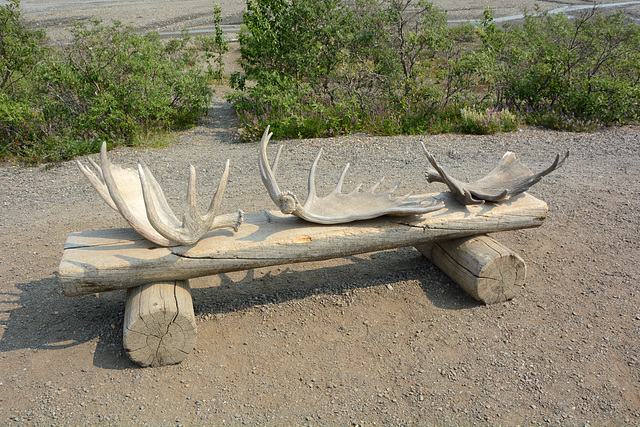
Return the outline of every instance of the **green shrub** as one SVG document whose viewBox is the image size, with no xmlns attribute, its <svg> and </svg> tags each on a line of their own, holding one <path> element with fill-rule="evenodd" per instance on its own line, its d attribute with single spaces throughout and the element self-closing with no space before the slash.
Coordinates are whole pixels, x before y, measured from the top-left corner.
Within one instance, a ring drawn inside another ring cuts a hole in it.
<svg viewBox="0 0 640 427">
<path fill-rule="evenodd" d="M 35 31 L 27 29 L 21 22 L 20 4 L 19 0 L 9 0 L 6 5 L 0 7 L 0 159 L 20 150 L 24 142 L 32 146 L 34 141 L 45 136 L 49 130 L 38 107 L 38 97 L 33 91 L 32 80 L 37 68 L 47 56 L 46 37 L 43 31 Z"/>
<path fill-rule="evenodd" d="M 408 127 L 415 131 L 434 121 L 426 117 L 414 117 L 407 121 L 404 112 L 409 109 L 416 114 L 415 104 L 428 107 L 420 111 L 431 114 L 433 105 L 446 105 L 445 91 L 434 88 L 433 80 L 441 76 L 424 76 L 441 59 L 437 56 L 446 51 L 452 59 L 460 53 L 452 48 L 444 15 L 429 3 L 409 0 L 395 0 L 385 3 L 374 0 L 359 0 L 347 3 L 339 0 L 298 0 L 291 2 L 280 0 L 249 0 L 244 20 L 247 29 L 240 35 L 243 72 L 232 77 L 232 85 L 237 90 L 229 99 L 235 102 L 240 121 L 239 136 L 245 140 L 252 140 L 270 123 L 275 136 L 333 135 L 364 130 L 374 133 L 389 134 L 401 132 Z"/>
<path fill-rule="evenodd" d="M 604 126 L 603 123 L 594 118 L 586 118 L 578 117 L 572 112 L 558 111 L 554 110 L 549 107 L 543 107 L 541 108 L 529 108 L 525 116 L 525 123 L 532 125 L 539 125 L 551 129 L 563 131 L 578 132 L 592 132 Z"/>
<path fill-rule="evenodd" d="M 29 88 L 28 80 L 39 63 L 47 57 L 46 36 L 43 30 L 29 30 L 21 23 L 20 0 L 8 0 L 6 5 L 0 7 L 0 91 L 14 96 Z"/>
<path fill-rule="evenodd" d="M 520 110 L 547 119 L 549 114 L 571 117 L 577 120 L 614 124 L 619 124 L 637 120 L 639 116 L 640 86 L 640 27 L 622 14 L 604 15 L 591 11 L 572 21 L 563 15 L 529 15 L 522 26 L 514 26 L 507 31 L 508 46 L 504 49 L 502 59 L 506 65 L 504 74 L 505 100 Z"/>
<path fill-rule="evenodd" d="M 222 77 L 222 54 L 228 49 L 219 28 L 220 9 L 214 10 L 217 33 L 207 37 L 190 38 L 186 32 L 181 38 L 163 42 L 156 33 L 139 34 L 116 23 L 106 26 L 96 21 L 89 25 L 77 24 L 73 30 L 71 43 L 59 48 L 46 47 L 44 33 L 27 30 L 20 20 L 19 1 L 13 0 L 0 9 L 0 72 L 4 76 L 0 82 L 0 159 L 17 158 L 27 162 L 58 161 L 99 150 L 100 142 L 105 140 L 112 144 L 140 144 L 165 132 L 190 126 L 207 111 L 212 94 L 210 81 Z"/>
<path fill-rule="evenodd" d="M 333 135 L 362 130 L 377 134 L 441 132 L 453 129 L 478 133 L 512 130 L 517 126 L 517 120 L 508 120 L 498 125 L 496 113 L 482 113 L 482 120 L 462 117 L 461 110 L 514 111 L 527 123 L 569 130 L 591 130 L 603 124 L 621 124 L 639 120 L 638 102 L 640 93 L 640 28 L 622 14 L 601 15 L 592 10 L 573 21 L 562 15 L 529 14 L 522 25 L 498 27 L 488 9 L 477 25 L 448 26 L 445 15 L 430 3 L 420 0 L 321 0 L 250 0 L 245 18 L 246 29 L 240 37 L 243 71 L 231 79 L 236 92 L 228 99 L 235 101 L 240 121 L 239 135 L 245 140 L 254 140 L 268 124 L 277 136 Z"/>
<path fill-rule="evenodd" d="M 196 58 L 194 52 L 188 49 L 189 38 L 175 39 L 165 44 L 160 41 L 157 33 L 138 34 L 129 28 L 124 28 L 117 23 L 112 26 L 104 26 L 97 22 L 89 27 L 79 23 L 72 32 L 73 42 L 59 52 L 59 61 L 50 62 L 40 75 L 49 101 L 44 112 L 49 118 L 60 117 L 83 138 L 104 139 L 118 143 L 131 144 L 148 132 L 168 130 L 187 126 L 206 113 L 212 92 L 208 85 L 207 75 L 195 66 Z"/>
</svg>

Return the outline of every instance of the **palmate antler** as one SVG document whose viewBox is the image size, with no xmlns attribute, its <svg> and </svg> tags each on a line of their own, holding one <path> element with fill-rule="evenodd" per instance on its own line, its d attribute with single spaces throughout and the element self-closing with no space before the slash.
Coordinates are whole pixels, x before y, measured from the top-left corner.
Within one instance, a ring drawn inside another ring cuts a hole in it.
<svg viewBox="0 0 640 427">
<path fill-rule="evenodd" d="M 569 155 L 568 151 L 562 159 L 557 154 L 552 166 L 539 173 L 535 174 L 517 159 L 515 154 L 511 152 L 506 152 L 501 159 L 497 167 L 484 177 L 472 183 L 465 183 L 455 179 L 445 172 L 422 143 L 423 149 L 433 169 L 427 170 L 427 182 L 441 182 L 446 184 L 459 202 L 466 205 L 481 204 L 486 201 L 495 202 L 501 202 L 525 191 L 538 182 L 545 176 L 563 165 Z"/>
<path fill-rule="evenodd" d="M 142 236 L 155 243 L 162 246 L 190 245 L 195 243 L 208 231 L 224 227 L 231 227 L 237 230 L 242 221 L 242 211 L 216 217 L 216 213 L 221 203 L 229 172 L 229 160 L 227 160 L 224 172 L 208 211 L 203 215 L 198 211 L 195 187 L 195 169 L 191 165 L 187 198 L 188 205 L 181 222 L 173 213 L 160 186 L 146 165 L 140 160 L 137 172 L 131 169 L 125 169 L 111 164 L 106 155 L 106 144 L 102 143 L 100 159 L 101 166 L 89 159 L 95 173 L 77 160 L 76 163 L 98 193 L 110 207 L 119 212 L 128 223 Z"/>
<path fill-rule="evenodd" d="M 375 193 L 376 188 L 381 184 L 382 179 L 365 192 L 360 192 L 361 184 L 348 194 L 342 194 L 342 186 L 349 164 L 346 165 L 334 190 L 325 197 L 317 197 L 315 183 L 316 168 L 322 152 L 320 148 L 311 168 L 308 181 L 308 195 L 304 204 L 300 204 L 296 196 L 289 191 L 281 192 L 275 178 L 275 174 L 282 147 L 278 151 L 272 167 L 269 166 L 266 150 L 271 135 L 268 126 L 262 137 L 259 149 L 259 168 L 262 180 L 270 196 L 284 214 L 293 214 L 307 221 L 322 224 L 335 224 L 374 218 L 384 215 L 408 215 L 421 214 L 437 210 L 445 206 L 440 202 L 431 198 L 406 196 L 400 197 L 391 197 L 399 184 L 385 192 Z"/>
</svg>

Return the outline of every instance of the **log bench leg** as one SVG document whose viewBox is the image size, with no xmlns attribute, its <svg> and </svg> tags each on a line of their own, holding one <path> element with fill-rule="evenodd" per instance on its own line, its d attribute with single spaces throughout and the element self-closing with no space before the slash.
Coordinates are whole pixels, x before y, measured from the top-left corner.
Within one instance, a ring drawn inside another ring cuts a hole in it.
<svg viewBox="0 0 640 427">
<path fill-rule="evenodd" d="M 511 299 L 517 295 L 524 283 L 526 275 L 526 266 L 522 258 L 492 238 L 486 235 L 473 236 L 415 246 L 422 254 L 437 266 L 449 277 L 475 299 L 486 304 L 503 302 Z"/>
<path fill-rule="evenodd" d="M 134 362 L 141 366 L 159 366 L 179 363 L 185 359 L 194 348 L 196 341 L 196 325 L 190 288 L 188 280 L 152 283 L 128 289 L 125 304 L 123 335 L 123 343 L 126 354 Z"/>
</svg>

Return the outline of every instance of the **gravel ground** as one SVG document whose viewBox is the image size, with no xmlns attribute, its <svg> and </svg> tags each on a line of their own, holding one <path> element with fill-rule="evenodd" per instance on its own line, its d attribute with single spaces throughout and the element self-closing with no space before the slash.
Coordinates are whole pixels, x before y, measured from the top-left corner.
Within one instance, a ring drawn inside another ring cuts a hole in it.
<svg viewBox="0 0 640 427">
<path fill-rule="evenodd" d="M 584 135 L 525 128 L 513 133 L 487 136 L 372 137 L 364 134 L 331 139 L 274 141 L 286 146 L 278 175 L 280 184 L 304 197 L 307 172 L 319 147 L 325 147 L 318 178 L 319 194 L 330 190 L 345 162 L 352 162 L 345 189 L 386 176 L 388 183 L 402 180 L 398 193 L 445 191 L 441 184 L 427 184 L 423 177 L 427 162 L 419 147 L 421 140 L 455 176 L 468 180 L 487 173 L 507 149 L 516 153 L 533 171 L 546 167 L 557 153 L 572 150 L 565 166 L 544 179 L 529 191 L 549 204 L 550 215 L 541 228 L 496 234 L 495 238 L 521 255 L 529 266 L 524 290 L 511 302 L 488 306 L 476 303 L 414 249 L 406 248 L 322 262 L 260 269 L 194 280 L 192 284 L 198 331 L 197 349 L 180 365 L 140 370 L 127 359 L 122 348 L 123 291 L 70 298 L 61 295 L 55 274 L 65 239 L 69 232 L 125 226 L 123 220 L 103 203 L 72 162 L 33 168 L 0 165 L 0 241 L 0 424 L 31 425 L 123 424 L 128 425 L 252 424 L 369 425 L 375 424 L 502 425 L 640 425 L 640 273 L 640 126 L 627 126 Z M 210 114 L 191 130 L 177 134 L 169 147 L 152 149 L 120 148 L 109 153 L 113 162 L 132 167 L 138 158 L 144 159 L 159 180 L 173 206 L 183 206 L 189 162 L 197 168 L 200 200 L 210 199 L 226 158 L 231 159 L 231 176 L 223 205 L 223 211 L 275 209 L 259 179 L 256 144 L 239 144 L 234 136 L 235 121 L 231 107 L 218 98 L 213 102 Z"/>
<path fill-rule="evenodd" d="M 369 184 L 381 176 L 404 181 L 399 191 L 438 192 L 445 187 L 423 181 L 426 160 L 418 149 L 420 140 L 458 176 L 471 179 L 489 171 L 505 150 L 513 151 L 534 170 L 545 168 L 555 153 L 572 150 L 567 164 L 534 187 L 531 193 L 549 202 L 550 214 L 542 228 L 501 233 L 496 238 L 523 256 L 529 268 L 525 289 L 509 303 L 486 306 L 476 303 L 413 249 L 408 248 L 323 262 L 261 269 L 193 280 L 199 339 L 194 353 L 180 365 L 149 369 L 137 369 L 122 352 L 123 291 L 67 299 L 60 293 L 54 273 L 68 232 L 123 226 L 123 220 L 99 199 L 72 162 L 37 168 L 0 167 L 0 188 L 2 193 L 0 279 L 2 284 L 0 344 L 1 373 L 0 421 L 32 424 L 238 424 L 559 424 L 640 425 L 640 376 L 639 372 L 640 296 L 638 268 L 640 243 L 639 127 L 623 127 L 590 134 L 562 133 L 529 128 L 513 133 L 490 136 L 452 135 L 384 138 L 361 135 L 322 140 L 276 141 L 287 146 L 279 173 L 281 184 L 304 196 L 305 176 L 319 146 L 325 149 L 318 177 L 321 194 L 331 188 L 344 162 L 352 162 L 345 191 L 361 180 Z M 228 105 L 219 100 L 199 126 L 177 135 L 175 145 L 157 149 L 118 148 L 109 154 L 115 163 L 131 166 L 142 157 L 156 174 L 174 206 L 182 206 L 188 163 L 196 165 L 202 201 L 210 197 L 226 158 L 231 158 L 231 176 L 223 207 L 224 211 L 274 209 L 258 175 L 256 144 L 236 143 L 233 134 L 234 117 Z"/>
</svg>

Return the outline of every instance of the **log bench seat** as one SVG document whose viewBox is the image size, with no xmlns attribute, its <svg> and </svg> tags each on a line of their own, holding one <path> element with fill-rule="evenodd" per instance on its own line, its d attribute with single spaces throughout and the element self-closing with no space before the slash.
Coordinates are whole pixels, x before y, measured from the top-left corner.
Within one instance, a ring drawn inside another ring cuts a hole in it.
<svg viewBox="0 0 640 427">
<path fill-rule="evenodd" d="M 460 205 L 449 192 L 433 195 L 444 201 L 445 208 L 422 215 L 386 217 L 337 225 L 323 225 L 308 223 L 296 217 L 275 212 L 263 211 L 247 214 L 237 233 L 222 229 L 213 231 L 193 246 L 160 247 L 148 241 L 129 228 L 100 230 L 72 233 L 67 237 L 58 271 L 58 280 L 64 295 L 75 296 L 127 288 L 124 321 L 123 342 L 127 355 L 140 366 L 173 364 L 183 361 L 195 346 L 196 327 L 188 279 L 235 271 L 300 262 L 324 260 L 383 250 L 414 246 L 476 299 L 488 304 L 507 300 L 516 295 L 524 280 L 526 268 L 521 258 L 485 234 L 540 226 L 546 218 L 548 209 L 546 203 L 526 193 L 517 196 L 506 202 L 469 206 Z"/>
</svg>

